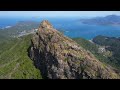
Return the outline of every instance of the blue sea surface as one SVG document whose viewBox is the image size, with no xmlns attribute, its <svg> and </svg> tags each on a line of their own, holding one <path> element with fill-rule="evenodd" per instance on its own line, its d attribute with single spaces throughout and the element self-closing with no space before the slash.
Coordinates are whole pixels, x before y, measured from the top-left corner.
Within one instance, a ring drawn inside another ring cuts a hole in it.
<svg viewBox="0 0 120 90">
<path fill-rule="evenodd" d="M 16 23 L 20 21 L 25 20 L 25 18 L 16 18 L 18 17 L 14 18 L 10 18 L 6 17 L 7 18 L 3 17 L 0 17 L 0 28 L 3 28 L 7 26 L 12 26 L 16 24 Z"/>
<path fill-rule="evenodd" d="M 22 18 L 0 18 L 0 27 L 3 27 L 15 25 L 18 21 L 34 21 L 41 22 L 42 20 L 46 20 L 46 19 L 53 24 L 54 28 L 58 29 L 59 30 L 63 30 L 65 31 L 64 34 L 69 37 L 73 38 L 74 37 L 81 37 L 89 40 L 90 39 L 91 39 L 98 35 L 103 35 L 113 37 L 120 37 L 120 26 L 103 25 L 92 25 L 84 24 L 79 21 L 80 18 L 24 18 L 20 17 Z"/>
</svg>

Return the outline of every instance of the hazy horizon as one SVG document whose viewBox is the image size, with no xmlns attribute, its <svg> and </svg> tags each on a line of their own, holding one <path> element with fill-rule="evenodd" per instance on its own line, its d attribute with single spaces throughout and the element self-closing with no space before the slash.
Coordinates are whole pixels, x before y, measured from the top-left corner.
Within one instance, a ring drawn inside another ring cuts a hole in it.
<svg viewBox="0 0 120 90">
<path fill-rule="evenodd" d="M 52 17 L 57 18 L 61 18 L 66 17 L 64 18 L 74 17 L 85 18 L 83 17 L 87 18 L 94 17 L 100 17 L 98 16 L 103 17 L 109 15 L 120 15 L 120 11 L 0 11 L 0 17 L 13 17 L 11 18 L 15 17 L 30 18 L 41 18 L 50 17 L 48 18 Z"/>
</svg>

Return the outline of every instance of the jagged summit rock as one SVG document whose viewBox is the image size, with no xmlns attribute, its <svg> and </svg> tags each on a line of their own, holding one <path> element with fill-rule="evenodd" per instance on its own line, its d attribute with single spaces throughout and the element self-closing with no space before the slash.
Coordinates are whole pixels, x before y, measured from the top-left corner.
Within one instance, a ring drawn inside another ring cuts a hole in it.
<svg viewBox="0 0 120 90">
<path fill-rule="evenodd" d="M 53 28 L 52 24 L 47 20 L 43 20 L 40 25 L 40 28 Z"/>
<path fill-rule="evenodd" d="M 33 60 L 36 67 L 40 69 L 41 73 L 44 78 L 55 79 L 105 79 L 120 78 L 119 74 L 115 72 L 112 68 L 104 64 L 95 58 L 91 53 L 87 51 L 76 43 L 76 42 L 69 38 L 65 36 L 57 30 L 55 30 L 49 22 L 45 20 L 40 25 L 39 30 L 38 28 L 38 33 L 34 35 L 31 41 L 32 43 L 30 50 L 30 56 L 32 60 Z"/>
</svg>

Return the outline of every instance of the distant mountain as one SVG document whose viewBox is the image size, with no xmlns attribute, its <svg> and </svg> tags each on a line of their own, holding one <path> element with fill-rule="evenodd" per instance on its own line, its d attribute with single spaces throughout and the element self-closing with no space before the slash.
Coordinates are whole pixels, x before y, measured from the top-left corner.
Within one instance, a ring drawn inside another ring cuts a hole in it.
<svg viewBox="0 0 120 90">
<path fill-rule="evenodd" d="M 107 25 L 120 25 L 120 16 L 114 15 L 107 15 L 109 16 L 101 17 L 97 17 L 89 19 L 81 19 L 80 21 L 85 24 L 94 24 Z"/>
</svg>

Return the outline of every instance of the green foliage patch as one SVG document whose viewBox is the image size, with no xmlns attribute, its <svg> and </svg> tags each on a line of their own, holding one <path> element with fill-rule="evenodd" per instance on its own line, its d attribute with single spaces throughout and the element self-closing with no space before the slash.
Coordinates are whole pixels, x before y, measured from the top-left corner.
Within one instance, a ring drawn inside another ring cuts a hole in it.
<svg viewBox="0 0 120 90">
<path fill-rule="evenodd" d="M 39 70 L 37 69 L 36 68 L 33 63 L 33 62 L 28 56 L 28 49 L 31 43 L 30 40 L 32 35 L 27 35 L 29 36 L 24 36 L 20 38 L 10 41 L 9 41 L 5 43 L 4 42 L 4 46 L 2 46 L 3 44 L 0 44 L 1 45 L 0 47 L 3 47 L 1 48 L 0 49 L 1 50 L 0 57 L 0 78 L 3 79 L 1 78 L 6 79 L 4 78 L 11 79 L 41 79 L 42 77 Z"/>
</svg>

